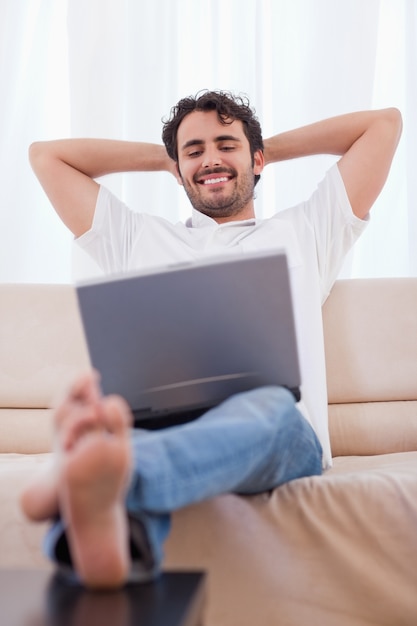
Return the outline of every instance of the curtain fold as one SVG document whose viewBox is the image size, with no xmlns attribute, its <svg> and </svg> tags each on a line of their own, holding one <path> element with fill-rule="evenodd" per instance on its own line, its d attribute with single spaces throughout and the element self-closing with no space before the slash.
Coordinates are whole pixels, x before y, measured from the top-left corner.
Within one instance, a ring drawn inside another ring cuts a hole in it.
<svg viewBox="0 0 417 626">
<path fill-rule="evenodd" d="M 371 224 L 344 268 L 344 276 L 410 275 L 417 271 L 417 251 L 413 241 L 417 232 L 415 163 L 417 94 L 416 3 L 405 0 L 266 0 L 156 0 L 149 3 L 125 0 L 4 0 L 0 5 L 0 82 L 4 96 L 0 104 L 2 188 L 0 199 L 0 280 L 24 282 L 71 282 L 72 239 L 58 220 L 30 170 L 26 150 L 33 140 L 65 136 L 97 136 L 160 142 L 161 120 L 180 97 L 205 88 L 222 89 L 247 94 L 259 115 L 265 137 L 321 118 L 354 110 L 392 106 L 400 108 L 404 117 L 404 133 L 388 182 L 372 212 Z M 268 167 L 257 190 L 257 213 L 264 218 L 307 197 L 335 158 L 314 156 Z M 102 181 L 134 208 L 174 220 L 185 220 L 190 210 L 184 192 L 168 174 L 124 174 L 107 177 Z M 75 271 L 77 279 L 94 270 L 79 256 Z"/>
<path fill-rule="evenodd" d="M 50 0 L 25 0 L 17 2 L 6 0 L 0 3 L 0 44 L 1 48 L 0 77 L 0 167 L 1 177 L 0 210 L 0 281 L 5 282 L 64 282 L 68 280 L 71 270 L 71 237 L 52 211 L 30 168 L 27 155 L 30 143 L 39 139 L 50 139 L 69 134 L 68 79 L 66 61 L 66 2 Z"/>
</svg>

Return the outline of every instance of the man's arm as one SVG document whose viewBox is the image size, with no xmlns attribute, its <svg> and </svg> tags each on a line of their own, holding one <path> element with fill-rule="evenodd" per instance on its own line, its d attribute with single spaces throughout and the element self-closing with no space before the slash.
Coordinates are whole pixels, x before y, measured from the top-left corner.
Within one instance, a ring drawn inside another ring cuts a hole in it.
<svg viewBox="0 0 417 626">
<path fill-rule="evenodd" d="M 29 156 L 32 167 L 53 206 L 64 223 L 77 238 L 91 228 L 95 209 L 99 185 L 94 179 L 109 173 L 136 171 L 168 171 L 175 175 L 175 164 L 168 156 L 164 147 L 159 145 L 146 143 L 99 139 L 66 139 L 62 140 L 35 143 L 30 146 Z"/>
<path fill-rule="evenodd" d="M 338 164 L 354 214 L 362 219 L 366 216 L 384 186 L 402 130 L 402 120 L 400 112 L 394 108 L 380 110 L 357 112 L 327 119 L 295 130 L 282 133 L 265 140 L 265 159 L 268 163 L 317 154 L 332 154 L 341 156 Z"/>
</svg>

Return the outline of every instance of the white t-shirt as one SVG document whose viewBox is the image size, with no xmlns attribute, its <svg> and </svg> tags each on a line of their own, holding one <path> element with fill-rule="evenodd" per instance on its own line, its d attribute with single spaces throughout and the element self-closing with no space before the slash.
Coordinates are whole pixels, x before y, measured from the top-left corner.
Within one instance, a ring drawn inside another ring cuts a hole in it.
<svg viewBox="0 0 417 626">
<path fill-rule="evenodd" d="M 92 228 L 76 241 L 92 257 L 106 273 L 111 273 L 162 266 L 168 264 L 222 254 L 238 254 L 258 250 L 285 249 L 287 253 L 293 295 L 302 380 L 302 398 L 300 409 L 313 426 L 323 446 L 323 463 L 326 468 L 332 463 L 328 427 L 326 378 L 321 308 L 338 274 L 346 254 L 368 223 L 359 219 L 353 214 L 338 167 L 334 164 L 309 200 L 265 220 L 255 219 L 221 224 L 193 209 L 191 220 L 185 224 L 179 223 L 174 224 L 162 218 L 132 211 L 105 188 L 100 187 Z"/>
</svg>

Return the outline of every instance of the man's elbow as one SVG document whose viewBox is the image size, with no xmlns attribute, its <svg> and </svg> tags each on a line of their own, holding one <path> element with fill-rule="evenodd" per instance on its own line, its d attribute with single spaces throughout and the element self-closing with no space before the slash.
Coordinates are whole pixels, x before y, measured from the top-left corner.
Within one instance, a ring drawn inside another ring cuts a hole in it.
<svg viewBox="0 0 417 626">
<path fill-rule="evenodd" d="M 50 164 L 51 158 L 50 142 L 44 141 L 38 141 L 33 143 L 29 146 L 28 155 L 30 164 L 34 172 L 36 173 L 40 172 L 46 167 Z"/>
<path fill-rule="evenodd" d="M 403 125 L 402 115 L 399 109 L 395 107 L 391 107 L 383 110 L 385 123 L 389 126 L 390 131 L 394 144 L 397 145 L 400 139 L 402 133 Z"/>
<path fill-rule="evenodd" d="M 43 148 L 44 142 L 37 141 L 39 142 L 37 142 L 32 143 L 29 147 L 28 153 L 30 164 L 33 166 L 41 157 L 43 153 Z"/>
</svg>

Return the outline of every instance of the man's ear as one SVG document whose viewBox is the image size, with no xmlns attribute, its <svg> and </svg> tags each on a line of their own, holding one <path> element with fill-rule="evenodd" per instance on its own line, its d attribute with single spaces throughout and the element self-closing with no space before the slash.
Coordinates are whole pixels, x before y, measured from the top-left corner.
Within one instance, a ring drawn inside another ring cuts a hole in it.
<svg viewBox="0 0 417 626">
<path fill-rule="evenodd" d="M 179 185 L 183 186 L 183 182 L 181 174 L 179 168 L 178 162 L 175 163 L 176 178 Z"/>
<path fill-rule="evenodd" d="M 254 154 L 253 161 L 254 163 L 253 167 L 253 171 L 255 175 L 260 175 L 262 172 L 264 168 L 265 164 L 265 160 L 264 155 L 262 150 L 257 150 Z"/>
</svg>

